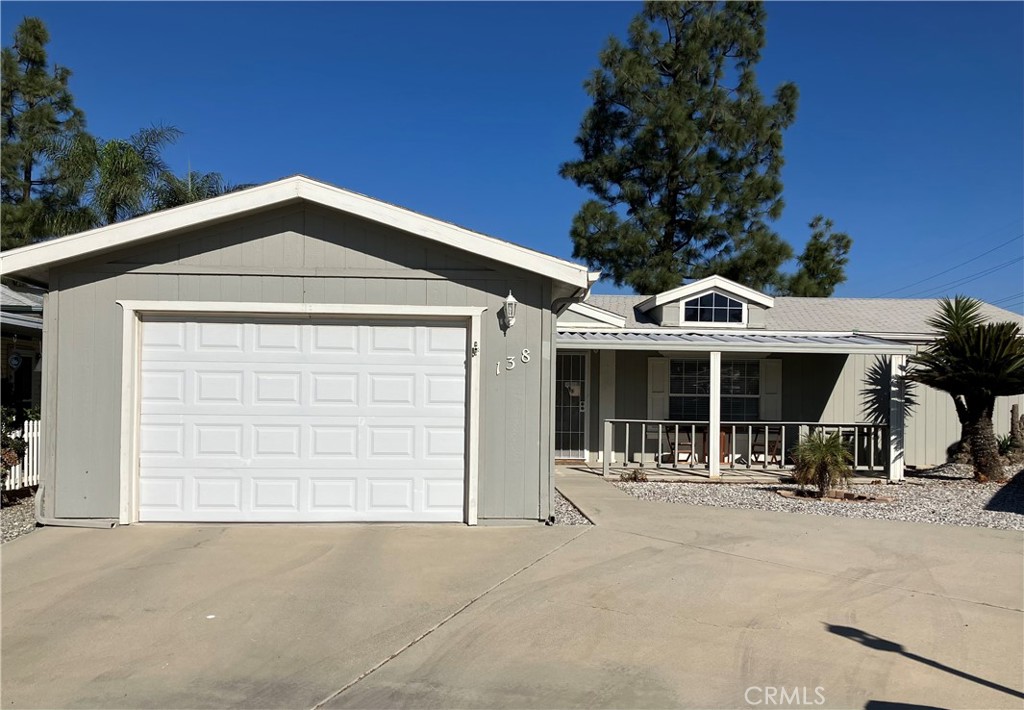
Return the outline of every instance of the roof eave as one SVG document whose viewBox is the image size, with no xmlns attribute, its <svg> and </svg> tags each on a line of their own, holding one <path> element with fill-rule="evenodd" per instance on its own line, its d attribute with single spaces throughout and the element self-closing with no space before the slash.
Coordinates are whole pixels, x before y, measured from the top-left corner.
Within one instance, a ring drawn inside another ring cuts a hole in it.
<svg viewBox="0 0 1024 710">
<path fill-rule="evenodd" d="M 377 200 L 301 176 L 296 176 L 263 185 L 72 235 L 25 246 L 0 254 L 0 271 L 9 276 L 17 276 L 44 284 L 48 282 L 49 271 L 52 267 L 165 237 L 218 222 L 304 201 L 345 212 L 559 281 L 586 293 L 597 278 L 586 267 Z"/>
</svg>

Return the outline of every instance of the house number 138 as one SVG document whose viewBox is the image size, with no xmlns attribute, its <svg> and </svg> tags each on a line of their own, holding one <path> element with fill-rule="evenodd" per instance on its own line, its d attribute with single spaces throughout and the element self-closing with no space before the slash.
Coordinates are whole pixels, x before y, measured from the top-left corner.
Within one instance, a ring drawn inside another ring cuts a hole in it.
<svg viewBox="0 0 1024 710">
<path fill-rule="evenodd" d="M 516 356 L 507 356 L 505 363 L 505 370 L 513 370 L 516 365 Z M 529 349 L 523 349 L 520 356 L 521 361 L 525 364 L 530 362 L 531 356 Z M 496 374 L 500 376 L 501 370 L 501 363 L 496 364 Z"/>
</svg>

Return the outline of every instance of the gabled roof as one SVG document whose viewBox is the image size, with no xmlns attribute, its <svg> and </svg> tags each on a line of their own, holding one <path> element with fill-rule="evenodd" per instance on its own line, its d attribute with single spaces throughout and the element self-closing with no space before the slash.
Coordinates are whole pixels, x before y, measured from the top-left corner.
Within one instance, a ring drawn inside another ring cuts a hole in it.
<svg viewBox="0 0 1024 710">
<path fill-rule="evenodd" d="M 599 327 L 603 326 L 617 328 L 624 327 L 626 320 L 625 316 L 605 310 L 587 303 L 571 303 L 558 320 L 559 326 L 566 326 L 583 325 L 593 327 Z M 574 315 L 583 317 L 574 319 Z"/>
<path fill-rule="evenodd" d="M 30 291 L 23 291 L 14 289 L 4 284 L 0 284 L 0 310 L 11 312 L 41 312 L 43 307 L 43 295 Z"/>
<path fill-rule="evenodd" d="M 775 306 L 764 312 L 764 330 L 780 332 L 855 332 L 867 334 L 917 335 L 931 337 L 932 330 L 926 321 L 938 310 L 940 299 L 912 299 L 780 297 L 774 298 Z M 666 329 L 639 309 L 639 305 L 651 297 L 641 295 L 595 295 L 587 299 L 586 304 L 625 316 L 625 329 Z M 1021 323 L 1024 316 L 983 302 L 980 314 L 988 321 L 1007 321 Z M 694 329 L 692 324 L 687 324 L 689 329 Z"/>
<path fill-rule="evenodd" d="M 683 286 L 651 296 L 636 306 L 641 312 L 646 312 L 656 307 L 671 303 L 714 290 L 727 294 L 731 294 L 743 300 L 761 305 L 770 309 L 773 305 L 774 299 L 760 292 L 717 275 L 713 275 Z"/>
<path fill-rule="evenodd" d="M 161 238 L 216 222 L 280 206 L 307 202 L 338 210 L 490 259 L 515 266 L 585 290 L 591 286 L 599 275 L 589 273 L 586 267 L 485 235 L 353 192 L 302 176 L 293 176 L 262 185 L 172 209 L 164 210 L 96 229 L 11 250 L 0 255 L 0 269 L 6 275 L 20 275 L 42 282 L 47 280 L 49 268 L 129 246 Z"/>
</svg>

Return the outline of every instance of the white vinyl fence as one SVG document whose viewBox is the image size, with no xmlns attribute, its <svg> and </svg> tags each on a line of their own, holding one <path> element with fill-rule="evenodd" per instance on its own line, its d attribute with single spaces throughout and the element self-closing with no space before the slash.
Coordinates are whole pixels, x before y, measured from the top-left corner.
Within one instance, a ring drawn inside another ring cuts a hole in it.
<svg viewBox="0 0 1024 710">
<path fill-rule="evenodd" d="M 20 464 L 12 468 L 8 477 L 4 484 L 4 490 L 17 490 L 39 484 L 39 463 L 41 451 L 40 442 L 40 421 L 25 421 L 21 434 L 22 438 L 28 443 Z"/>
</svg>

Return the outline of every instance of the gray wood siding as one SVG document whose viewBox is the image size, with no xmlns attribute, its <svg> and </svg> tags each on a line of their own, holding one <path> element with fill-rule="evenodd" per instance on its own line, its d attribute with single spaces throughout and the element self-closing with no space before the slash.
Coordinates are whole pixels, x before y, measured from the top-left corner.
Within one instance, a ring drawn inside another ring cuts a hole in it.
<svg viewBox="0 0 1024 710">
<path fill-rule="evenodd" d="M 789 421 L 852 423 L 869 421 L 868 406 L 872 369 L 881 366 L 888 368 L 887 360 L 871 355 L 787 354 L 782 356 L 782 420 Z M 946 449 L 958 440 L 961 429 L 949 395 L 917 384 L 912 390 L 917 403 L 906 420 L 906 464 L 922 467 L 940 464 L 946 460 Z M 655 355 L 637 351 L 619 351 L 617 355 L 615 419 L 645 419 L 647 415 L 647 358 Z M 994 422 L 997 435 L 1009 433 L 1010 407 L 1016 401 L 1024 412 L 1024 395 L 997 399 Z M 631 451 L 639 450 L 639 433 L 631 431 Z M 624 437 L 620 430 L 615 443 L 616 451 L 623 451 Z"/>
<path fill-rule="evenodd" d="M 837 356 L 829 355 L 784 355 L 783 360 L 783 419 L 793 421 L 870 422 L 868 405 L 875 380 L 870 373 L 877 368 L 888 368 L 888 360 L 880 356 L 866 355 Z M 913 385 L 911 389 L 916 402 L 906 419 L 905 438 L 905 462 L 910 466 L 925 467 L 940 464 L 946 460 L 946 450 L 960 438 L 960 426 L 949 394 L 921 385 Z M 1024 396 L 998 398 L 994 415 L 996 435 L 1008 433 L 1010 422 L 1010 407 L 1015 401 L 1024 409 Z"/>
<path fill-rule="evenodd" d="M 295 206 L 272 211 L 73 265 L 55 273 L 57 309 L 46 310 L 54 330 L 46 344 L 59 404 L 51 403 L 49 441 L 54 442 L 53 469 L 57 517 L 114 517 L 118 516 L 121 365 L 121 310 L 116 300 L 217 301 L 453 306 L 485 306 L 480 347 L 481 392 L 479 507 L 480 518 L 542 519 L 549 513 L 550 423 L 547 413 L 553 376 L 551 301 L 560 295 L 545 278 L 352 217 L 320 208 Z M 503 334 L 497 315 L 510 288 L 520 303 L 516 326 Z M 516 357 L 516 369 L 495 375 L 495 366 L 507 356 Z M 521 363 L 522 350 L 530 349 L 531 362 Z"/>
</svg>

